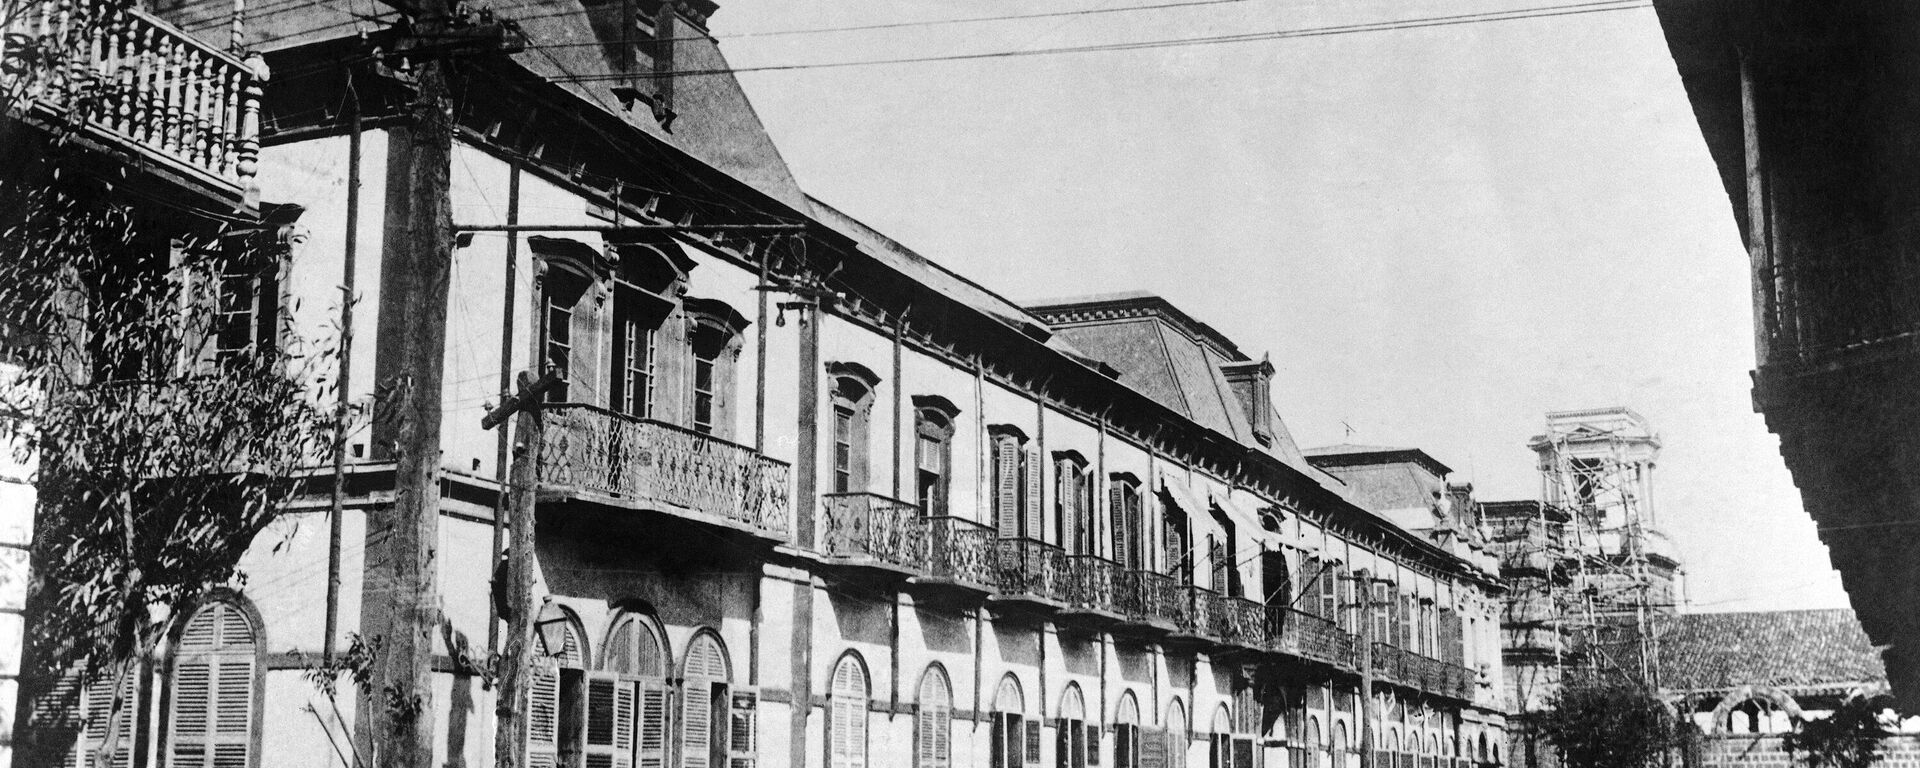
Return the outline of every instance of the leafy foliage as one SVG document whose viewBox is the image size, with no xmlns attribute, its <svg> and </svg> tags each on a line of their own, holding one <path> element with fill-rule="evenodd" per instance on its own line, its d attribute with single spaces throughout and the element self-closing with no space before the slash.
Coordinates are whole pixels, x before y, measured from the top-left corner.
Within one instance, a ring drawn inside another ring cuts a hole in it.
<svg viewBox="0 0 1920 768">
<path fill-rule="evenodd" d="M 1675 714 L 1648 690 L 1630 681 L 1616 677 L 1595 675 L 1571 678 L 1537 721 L 1544 736 L 1560 751 L 1566 764 L 1574 768 L 1641 768 L 1659 764 L 1667 750 L 1679 745 Z"/>
<path fill-rule="evenodd" d="M 1795 731 L 1783 737 L 1787 750 L 1810 768 L 1865 768 L 1879 760 L 1883 741 L 1892 734 L 1880 720 L 1880 712 L 1885 708 L 1879 700 L 1856 695 L 1848 699 L 1828 717 L 1801 721 Z"/>
</svg>

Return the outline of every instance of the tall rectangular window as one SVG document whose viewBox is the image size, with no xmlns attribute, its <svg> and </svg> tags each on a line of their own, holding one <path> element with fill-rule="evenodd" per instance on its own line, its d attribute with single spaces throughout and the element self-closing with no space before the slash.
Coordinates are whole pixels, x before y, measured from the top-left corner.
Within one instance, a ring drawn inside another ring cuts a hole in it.
<svg viewBox="0 0 1920 768">
<path fill-rule="evenodd" d="M 617 411 L 639 418 L 648 418 L 652 416 L 655 399 L 654 365 L 656 358 L 656 332 L 636 311 L 623 310 L 615 329 L 617 362 L 614 399 Z"/>
<path fill-rule="evenodd" d="M 561 378 L 560 383 L 547 390 L 547 401 L 552 402 L 570 402 L 570 387 L 575 346 L 573 327 L 577 306 L 587 287 L 586 279 L 572 273 L 557 270 L 547 278 L 548 282 L 542 299 L 545 366 Z"/>
<path fill-rule="evenodd" d="M 918 438 L 916 450 L 916 500 L 925 515 L 936 516 L 947 514 L 946 504 L 948 472 L 947 468 L 946 441 L 937 436 L 927 434 L 923 432 Z"/>
<path fill-rule="evenodd" d="M 833 488 L 836 493 L 850 492 L 853 488 L 853 463 L 854 443 L 853 439 L 855 412 L 850 408 L 843 406 L 835 406 L 833 414 Z"/>
<path fill-rule="evenodd" d="M 715 389 L 715 372 L 716 360 L 714 356 L 696 350 L 694 356 L 693 429 L 702 434 L 711 434 L 714 429 Z"/>
<path fill-rule="evenodd" d="M 239 365 L 270 347 L 275 302 L 270 294 L 274 287 L 267 278 L 250 274 L 228 274 L 221 278 L 214 332 L 216 362 L 223 367 Z"/>
</svg>

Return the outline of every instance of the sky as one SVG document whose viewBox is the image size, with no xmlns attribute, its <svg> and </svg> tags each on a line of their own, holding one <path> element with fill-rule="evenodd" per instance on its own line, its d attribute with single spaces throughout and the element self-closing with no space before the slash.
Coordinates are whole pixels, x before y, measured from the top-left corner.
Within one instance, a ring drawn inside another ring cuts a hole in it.
<svg viewBox="0 0 1920 768">
<path fill-rule="evenodd" d="M 742 83 L 798 180 L 809 192 L 1013 300 L 1149 289 L 1232 337 L 1250 355 L 1272 354 L 1276 405 L 1301 446 L 1358 443 L 1420 447 L 1455 469 L 1483 500 L 1538 498 L 1540 482 L 1527 443 L 1549 411 L 1626 404 L 1651 420 L 1666 445 L 1655 473 L 1655 512 L 1684 558 L 1693 611 L 1845 607 L 1846 597 L 1750 394 L 1754 346 L 1745 259 L 1731 213 L 1650 8 L 1549 18 L 1150 50 L 741 73 Z M 804 35 L 755 34 L 790 30 L 1163 4 L 1164 0 L 724 0 L 711 25 L 735 68 L 1002 51 L 1281 30 L 1538 6 L 1571 0 L 1251 0 L 1148 10 Z"/>
</svg>

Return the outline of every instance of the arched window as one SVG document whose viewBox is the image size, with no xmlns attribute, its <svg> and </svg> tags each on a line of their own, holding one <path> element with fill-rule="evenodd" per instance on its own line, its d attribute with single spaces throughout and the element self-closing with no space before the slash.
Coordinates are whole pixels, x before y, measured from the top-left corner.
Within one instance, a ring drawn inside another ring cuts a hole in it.
<svg viewBox="0 0 1920 768">
<path fill-rule="evenodd" d="M 1191 743 L 1185 706 L 1176 698 L 1169 706 L 1166 718 L 1167 762 L 1168 768 L 1184 768 L 1187 764 L 1187 754 Z"/>
<path fill-rule="evenodd" d="M 224 600 L 212 600 L 198 607 L 181 628 L 175 648 L 169 687 L 167 764 L 171 767 L 239 767 L 255 765 L 259 717 L 259 640 L 252 618 L 240 605 Z M 122 735 L 131 744 L 132 734 Z"/>
<path fill-rule="evenodd" d="M 587 725 L 585 747 L 588 763 L 618 765 L 625 755 L 635 755 L 640 765 L 665 766 L 668 758 L 668 724 L 671 698 L 667 680 L 669 655 L 664 635 L 656 621 L 644 614 L 628 611 L 618 615 L 604 645 L 601 672 L 588 674 L 586 693 Z"/>
<path fill-rule="evenodd" d="M 836 493 L 850 493 L 867 491 L 869 482 L 869 424 L 875 389 L 879 382 L 878 377 L 865 367 L 854 363 L 830 363 L 827 368 L 831 381 L 830 435 L 831 439 L 831 492 Z"/>
<path fill-rule="evenodd" d="M 1122 694 L 1115 712 L 1113 729 L 1115 746 L 1113 764 L 1114 768 L 1142 768 L 1140 716 L 1137 701 L 1131 690 Z"/>
<path fill-rule="evenodd" d="M 1093 761 L 1096 765 L 1099 746 L 1099 724 L 1089 726 L 1086 721 L 1084 701 L 1078 683 L 1069 683 L 1062 695 L 1056 729 L 1056 767 L 1061 768 L 1085 768 L 1089 763 L 1089 755 L 1095 755 Z"/>
<path fill-rule="evenodd" d="M 944 516 L 948 514 L 950 489 L 952 480 L 951 449 L 957 411 L 946 399 L 933 396 L 916 396 L 914 400 L 916 429 L 915 450 L 915 500 L 925 516 Z"/>
<path fill-rule="evenodd" d="M 577 617 L 568 609 L 555 603 L 546 603 L 536 619 L 535 656 L 528 686 L 529 705 L 527 721 L 528 737 L 528 761 L 530 765 L 575 765 L 583 749 L 582 711 L 564 703 L 581 700 L 585 679 L 587 650 Z"/>
<path fill-rule="evenodd" d="M 1109 500 L 1110 532 L 1112 540 L 1112 556 L 1122 570 L 1143 570 L 1147 569 L 1144 545 L 1144 502 L 1138 479 L 1127 473 L 1116 473 L 1109 476 Z"/>
<path fill-rule="evenodd" d="M 1329 749 L 1331 768 L 1346 768 L 1349 761 L 1349 743 L 1347 722 L 1341 721 L 1336 721 L 1332 730 L 1332 742 Z"/>
<path fill-rule="evenodd" d="M 1215 710 L 1209 735 L 1209 768 L 1236 768 L 1233 738 L 1232 717 L 1226 705 L 1221 705 Z"/>
<path fill-rule="evenodd" d="M 829 698 L 829 749 L 828 768 L 864 768 L 867 764 L 867 733 L 868 678 L 865 668 L 856 654 L 849 652 L 841 657 L 833 670 Z"/>
<path fill-rule="evenodd" d="M 730 750 L 736 749 L 731 743 L 732 729 L 728 728 L 730 667 L 725 650 L 711 630 L 694 635 L 682 664 L 680 725 L 680 768 L 725 768 Z M 739 746 L 739 751 L 751 752 L 751 743 Z"/>
<path fill-rule="evenodd" d="M 943 668 L 936 664 L 928 667 L 921 679 L 915 723 L 915 765 L 919 768 L 946 768 L 951 765 L 951 729 L 952 699 L 950 682 Z"/>
<path fill-rule="evenodd" d="M 1055 513 L 1057 540 L 1068 553 L 1074 555 L 1096 555 L 1092 478 L 1088 472 L 1086 460 L 1076 451 L 1054 453 L 1055 483 Z"/>
<path fill-rule="evenodd" d="M 1017 678 L 1009 673 L 1002 678 L 996 692 L 991 723 L 991 768 L 1017 768 L 1028 762 L 1039 763 L 1039 724 L 1037 720 L 1029 721 L 1024 718 L 1024 696 Z"/>
<path fill-rule="evenodd" d="M 1325 763 L 1325 745 L 1321 739 L 1319 718 L 1315 717 L 1307 720 L 1305 737 L 1306 745 L 1306 768 L 1321 768 Z"/>
</svg>

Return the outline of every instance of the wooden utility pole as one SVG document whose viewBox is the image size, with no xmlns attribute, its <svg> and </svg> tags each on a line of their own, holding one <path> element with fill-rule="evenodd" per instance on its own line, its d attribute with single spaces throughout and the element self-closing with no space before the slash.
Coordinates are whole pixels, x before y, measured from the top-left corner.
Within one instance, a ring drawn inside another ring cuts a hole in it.
<svg viewBox="0 0 1920 768">
<path fill-rule="evenodd" d="M 525 695 L 534 623 L 532 595 L 532 577 L 537 471 L 544 434 L 539 404 L 547 390 L 561 381 L 551 372 L 534 382 L 526 372 L 519 377 L 519 392 L 483 418 L 482 426 L 491 430 L 510 416 L 516 416 L 514 435 L 519 441 L 514 447 L 510 480 L 507 526 L 508 543 L 504 583 L 496 586 L 502 616 L 509 624 L 499 666 L 499 686 L 496 702 L 497 723 L 495 765 L 499 768 L 518 768 L 525 763 Z"/>
<path fill-rule="evenodd" d="M 379 643 L 370 683 L 362 691 L 356 737 L 374 764 L 396 768 L 431 768 L 434 712 L 432 678 L 433 645 L 440 623 L 437 566 L 444 361 L 450 267 L 454 242 L 449 196 L 453 109 L 446 55 L 430 49 L 410 60 L 415 95 L 404 123 L 393 127 L 387 167 L 387 218 L 382 261 L 378 341 L 382 352 L 376 360 L 377 408 L 374 429 L 375 448 L 395 462 L 394 502 L 374 513 L 367 530 L 367 573 L 363 602 L 363 631 Z M 447 0 L 410 0 L 399 4 L 418 38 L 431 39 L 448 31 L 451 11 Z"/>
</svg>

